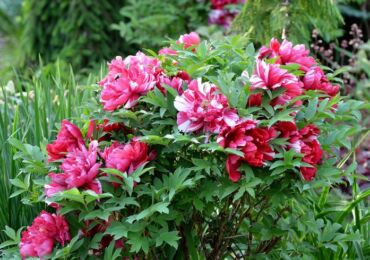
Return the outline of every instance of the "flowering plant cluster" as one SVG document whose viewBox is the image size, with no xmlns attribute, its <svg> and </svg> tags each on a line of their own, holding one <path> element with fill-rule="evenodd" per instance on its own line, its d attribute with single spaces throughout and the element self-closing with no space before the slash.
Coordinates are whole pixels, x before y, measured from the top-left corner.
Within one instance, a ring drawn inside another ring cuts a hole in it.
<svg viewBox="0 0 370 260">
<path fill-rule="evenodd" d="M 32 257 L 47 258 L 79 258 L 94 257 L 134 259 L 214 259 L 269 256 L 280 258 L 286 255 L 311 256 L 329 244 L 349 248 L 344 242 L 331 237 L 316 247 L 299 243 L 293 238 L 338 231 L 326 227 L 314 212 L 321 189 L 340 182 L 345 173 L 336 167 L 338 161 L 336 154 L 340 148 L 352 149 L 348 137 L 361 131 L 358 122 L 363 103 L 351 100 L 342 101 L 333 73 L 325 73 L 303 45 L 294 45 L 290 42 L 273 39 L 256 54 L 252 44 L 239 35 L 220 41 L 202 41 L 195 32 L 183 35 L 158 53 L 148 51 L 152 56 L 140 52 L 125 58 L 117 57 L 109 63 L 107 75 L 98 82 L 99 99 L 89 105 L 89 117 L 82 128 L 64 119 L 54 142 L 46 145 L 47 163 L 43 168 L 48 174 L 34 181 L 34 193 L 41 187 L 39 197 L 57 212 L 53 214 L 43 211 L 21 235 L 19 248 L 22 258 Z M 36 165 L 40 168 L 40 162 L 24 162 Z"/>
</svg>

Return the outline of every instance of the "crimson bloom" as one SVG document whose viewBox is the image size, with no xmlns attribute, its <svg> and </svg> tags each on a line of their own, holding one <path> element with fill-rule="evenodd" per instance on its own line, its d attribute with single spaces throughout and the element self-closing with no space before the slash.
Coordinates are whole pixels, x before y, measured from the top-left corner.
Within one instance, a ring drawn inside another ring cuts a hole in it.
<svg viewBox="0 0 370 260">
<path fill-rule="evenodd" d="M 300 167 L 300 171 L 303 178 L 307 181 L 311 181 L 315 177 L 317 170 L 316 166 L 320 161 L 322 159 L 323 153 L 321 146 L 317 139 L 320 131 L 315 125 L 308 125 L 303 128 L 298 130 L 294 122 L 280 122 L 274 125 L 275 129 L 280 132 L 280 137 L 287 138 L 290 144 L 286 147 L 289 149 L 293 149 L 297 152 L 303 154 L 302 162 L 308 163 L 312 167 Z"/>
<path fill-rule="evenodd" d="M 217 87 L 209 82 L 203 83 L 199 80 L 194 80 L 190 82 L 187 90 L 182 95 L 175 98 L 174 104 L 175 108 L 179 111 L 177 115 L 177 122 L 179 130 L 185 132 L 193 132 L 201 129 L 206 132 L 218 133 L 224 125 L 234 126 L 239 118 L 235 109 L 229 108 L 227 99 L 223 94 L 219 93 Z"/>
<path fill-rule="evenodd" d="M 98 144 L 97 141 L 92 141 L 89 146 L 88 151 L 85 146 L 81 145 L 78 149 L 73 150 L 72 152 L 68 153 L 67 158 L 63 162 L 60 168 L 64 172 L 59 174 L 54 173 L 50 173 L 49 176 L 51 179 L 51 183 L 46 185 L 45 186 L 45 193 L 48 198 L 57 192 L 67 190 L 73 188 L 80 188 L 86 190 L 91 190 L 98 194 L 102 192 L 100 182 L 96 179 L 99 172 L 100 163 L 97 163 L 97 148 Z"/>
<path fill-rule="evenodd" d="M 235 155 L 229 155 L 226 164 L 230 179 L 235 182 L 239 180 L 241 175 L 238 169 L 243 161 L 254 167 L 262 167 L 266 161 L 272 160 L 274 156 L 274 152 L 269 143 L 276 135 L 274 128 L 256 127 L 256 122 L 251 120 L 247 120 L 237 124 L 235 127 L 225 127 L 220 133 L 217 139 L 218 143 L 225 148 L 231 148 L 243 152 L 244 156 L 242 157 Z"/>
<path fill-rule="evenodd" d="M 78 127 L 67 120 L 63 119 L 60 130 L 55 141 L 51 144 L 46 144 L 46 149 L 48 153 L 48 161 L 50 162 L 65 158 L 67 152 L 71 151 L 81 145 L 83 145 L 84 141 L 80 130 Z"/>
<path fill-rule="evenodd" d="M 20 244 L 20 251 L 22 258 L 31 257 L 39 257 L 41 258 L 51 253 L 53 249 L 55 242 L 59 242 L 63 247 L 66 242 L 70 240 L 69 227 L 63 216 L 58 215 L 49 213 L 43 210 L 38 217 L 36 217 L 31 226 L 28 227 L 27 230 L 22 232 L 22 236 Z"/>
<path fill-rule="evenodd" d="M 301 152 L 304 156 L 302 159 L 302 161 L 311 165 L 313 167 L 301 167 L 300 170 L 302 175 L 305 180 L 310 181 L 315 177 L 317 170 L 316 166 L 321 160 L 323 155 L 323 151 L 319 142 L 317 138 L 320 132 L 320 131 L 315 125 L 311 124 L 299 130 L 301 137 Z"/>
</svg>

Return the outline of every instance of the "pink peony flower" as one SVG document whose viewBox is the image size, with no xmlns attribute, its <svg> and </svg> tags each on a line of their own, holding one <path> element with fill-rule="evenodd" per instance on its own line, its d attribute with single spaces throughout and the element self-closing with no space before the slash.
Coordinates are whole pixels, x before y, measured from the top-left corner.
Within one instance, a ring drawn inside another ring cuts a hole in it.
<svg viewBox="0 0 370 260">
<path fill-rule="evenodd" d="M 60 130 L 55 141 L 51 144 L 46 144 L 46 149 L 48 153 L 48 160 L 49 162 L 65 158 L 66 153 L 74 149 L 80 145 L 83 145 L 84 141 L 80 130 L 77 126 L 64 119 L 62 122 Z"/>
<path fill-rule="evenodd" d="M 251 85 L 251 89 L 254 90 L 259 88 L 262 89 L 275 90 L 284 87 L 285 91 L 271 102 L 272 106 L 278 105 L 282 105 L 286 103 L 296 97 L 302 94 L 302 84 L 297 77 L 291 74 L 286 70 L 280 68 L 278 64 L 269 64 L 262 61 L 258 61 L 255 73 L 250 79 Z M 262 100 L 261 93 L 255 93 L 257 94 L 252 94 L 248 103 L 255 105 L 259 105 Z"/>
<path fill-rule="evenodd" d="M 150 74 L 156 75 L 162 72 L 163 68 L 162 70 L 160 62 L 157 58 L 154 58 L 147 56 L 143 53 L 139 51 L 140 52 L 137 52 L 135 56 L 130 55 L 125 58 L 124 63 L 126 67 L 134 66 L 138 66 L 146 72 Z"/>
<path fill-rule="evenodd" d="M 181 35 L 180 38 L 175 42 L 178 44 L 184 44 L 184 48 L 187 49 L 191 47 L 194 47 L 200 44 L 200 40 L 201 42 L 199 35 L 195 32 L 190 32 L 192 33 Z"/>
<path fill-rule="evenodd" d="M 148 145 L 142 142 L 133 139 L 130 143 L 126 144 L 119 144 L 118 142 L 114 142 L 111 146 L 105 149 L 102 156 L 105 161 L 105 168 L 113 168 L 118 170 L 122 172 L 126 172 L 130 174 L 143 164 L 155 158 L 155 153 L 148 153 L 149 149 Z"/>
<path fill-rule="evenodd" d="M 158 76 L 157 81 L 157 86 L 160 91 L 164 94 L 166 94 L 167 91 L 166 90 L 164 87 L 164 85 L 168 86 L 176 90 L 180 96 L 184 92 L 183 88 L 185 81 L 179 77 L 169 77 L 163 74 L 162 74 Z"/>
<path fill-rule="evenodd" d="M 336 95 L 339 91 L 339 86 L 333 85 L 330 84 L 324 73 L 321 69 L 320 67 L 314 67 L 308 71 L 305 75 L 303 79 L 304 87 L 304 89 L 309 90 L 320 90 L 326 93 L 330 96 L 332 97 Z"/>
<path fill-rule="evenodd" d="M 89 151 L 82 145 L 77 149 L 73 150 L 72 152 L 68 153 L 67 158 L 63 162 L 60 168 L 64 171 L 61 174 L 51 173 L 49 175 L 52 183 L 45 185 L 45 193 L 48 198 L 57 192 L 74 188 L 80 188 L 86 190 L 91 190 L 98 194 L 102 192 L 100 182 L 96 179 L 99 172 L 100 163 L 96 163 L 97 157 L 97 151 L 98 141 L 92 141 L 89 146 Z"/>
<path fill-rule="evenodd" d="M 161 71 L 159 59 L 150 58 L 139 51 L 135 56 L 128 56 L 124 61 L 122 58 L 118 57 L 109 64 L 109 71 L 107 76 L 101 81 L 99 83 L 103 88 L 100 99 L 104 106 L 104 110 L 111 111 L 115 110 L 123 106 L 127 109 L 131 108 L 135 106 L 140 96 L 146 95 L 146 93 L 153 89 L 156 83 L 156 77 Z"/>
<path fill-rule="evenodd" d="M 31 257 L 39 257 L 41 258 L 51 253 L 53 249 L 55 241 L 59 242 L 62 246 L 71 239 L 69 232 L 68 224 L 65 220 L 63 216 L 58 215 L 49 213 L 43 210 L 38 217 L 36 217 L 31 226 L 28 227 L 27 230 L 22 232 L 22 236 L 20 244 L 20 251 L 22 258 Z"/>
<path fill-rule="evenodd" d="M 179 111 L 177 115 L 177 122 L 179 130 L 185 132 L 192 132 L 201 130 L 208 132 L 218 133 L 224 125 L 234 126 L 239 118 L 235 109 L 229 108 L 227 99 L 223 94 L 219 93 L 216 86 L 208 82 L 202 83 L 200 79 L 198 81 L 194 80 L 190 82 L 187 90 L 182 95 L 175 98 L 174 106 Z"/>
<path fill-rule="evenodd" d="M 158 54 L 163 55 L 176 56 L 178 54 L 177 51 L 167 47 L 160 49 L 158 53 Z"/>
<path fill-rule="evenodd" d="M 300 64 L 300 69 L 306 72 L 313 66 L 316 65 L 314 58 L 309 56 L 309 50 L 306 50 L 303 44 L 293 46 L 291 42 L 284 40 L 280 45 L 279 41 L 273 38 L 270 42 L 270 46 L 268 47 L 263 46 L 259 52 L 259 59 L 268 58 L 277 58 L 276 63 L 284 65 L 293 64 Z"/>
</svg>

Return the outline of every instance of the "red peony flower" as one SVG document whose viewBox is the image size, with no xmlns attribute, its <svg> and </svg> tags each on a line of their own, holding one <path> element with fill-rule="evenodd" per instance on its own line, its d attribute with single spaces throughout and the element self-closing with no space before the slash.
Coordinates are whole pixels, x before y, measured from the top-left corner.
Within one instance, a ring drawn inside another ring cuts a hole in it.
<svg viewBox="0 0 370 260">
<path fill-rule="evenodd" d="M 293 122 L 289 122 L 281 121 L 283 122 L 279 122 L 274 125 L 274 129 L 280 132 L 279 137 L 282 138 L 286 138 L 289 143 L 287 147 L 288 149 L 293 148 L 296 152 L 300 153 L 301 149 L 301 139 L 300 141 L 301 136 L 299 132 L 295 123 Z"/>
<path fill-rule="evenodd" d="M 278 40 L 272 39 L 270 42 L 270 46 L 268 47 L 263 46 L 259 52 L 259 59 L 268 58 L 277 58 L 276 63 L 284 65 L 293 64 L 300 64 L 300 69 L 306 72 L 313 66 L 316 65 L 314 58 L 309 56 L 309 50 L 306 50 L 303 44 L 293 46 L 292 42 L 285 40 L 280 44 Z"/>
<path fill-rule="evenodd" d="M 71 151 L 76 148 L 80 145 L 83 145 L 84 141 L 80 130 L 77 126 L 64 119 L 62 122 L 60 130 L 55 141 L 51 144 L 46 144 L 46 149 L 48 153 L 48 161 L 50 162 L 65 158 L 67 152 Z"/>
<path fill-rule="evenodd" d="M 117 109 L 122 106 L 127 109 L 131 108 L 135 106 L 140 96 L 146 95 L 146 93 L 153 89 L 156 83 L 156 76 L 161 72 L 160 63 L 158 59 L 148 57 L 139 51 L 135 56 L 128 56 L 124 61 L 122 58 L 118 57 L 109 64 L 109 71 L 107 76 L 99 83 L 103 88 L 100 99 L 104 106 L 104 109 L 108 111 L 112 111 Z"/>
<path fill-rule="evenodd" d="M 203 131 L 208 132 L 218 133 L 224 125 L 234 126 L 239 118 L 235 109 L 229 108 L 227 99 L 223 94 L 219 93 L 216 86 L 207 82 L 202 84 L 201 80 L 194 80 L 190 82 L 187 90 L 182 95 L 175 98 L 174 106 L 179 112 L 177 115 L 177 122 L 179 130 L 185 132 L 194 132 L 202 129 Z"/>
<path fill-rule="evenodd" d="M 22 236 L 20 244 L 20 251 L 22 258 L 31 257 L 41 257 L 48 255 L 52 252 L 54 245 L 55 240 L 60 243 L 64 246 L 65 242 L 70 240 L 69 227 L 63 216 L 58 215 L 49 213 L 43 210 L 38 217 L 36 217 L 31 226 L 28 227 L 27 230 L 22 232 Z"/>
<path fill-rule="evenodd" d="M 308 142 L 303 142 L 301 150 L 301 152 L 304 156 L 302 159 L 303 162 L 308 163 L 312 165 L 312 167 L 302 167 L 300 168 L 302 175 L 305 180 L 310 181 L 315 177 L 316 171 L 317 171 L 316 166 L 320 161 L 322 159 L 323 153 L 323 152 L 319 143 L 316 139 L 312 141 Z"/>
<path fill-rule="evenodd" d="M 226 169 L 229 175 L 229 179 L 234 182 L 236 182 L 240 179 L 241 175 L 239 168 L 240 167 L 243 160 L 242 158 L 236 155 L 229 155 L 227 158 L 226 165 Z"/>
<path fill-rule="evenodd" d="M 245 134 L 247 130 L 252 129 L 256 127 L 256 121 L 252 120 L 245 120 L 232 127 L 227 126 L 222 129 L 217 138 L 217 143 L 221 145 L 222 147 L 236 149 L 245 146 L 247 142 L 251 140 L 251 138 Z"/>
<path fill-rule="evenodd" d="M 315 125 L 308 125 L 303 128 L 298 130 L 295 123 L 291 122 L 279 122 L 273 126 L 280 133 L 278 137 L 287 138 L 290 144 L 286 148 L 293 149 L 298 153 L 303 154 L 302 162 L 312 165 L 312 167 L 301 167 L 300 170 L 302 175 L 305 180 L 310 181 L 315 177 L 316 171 L 316 166 L 322 158 L 323 154 L 320 144 L 317 139 L 320 131 Z"/>
<path fill-rule="evenodd" d="M 187 49 L 191 47 L 195 47 L 199 45 L 201 40 L 200 39 L 199 35 L 195 32 L 190 32 L 192 33 L 181 35 L 180 38 L 175 42 L 178 44 L 184 44 L 184 48 Z"/>
<path fill-rule="evenodd" d="M 257 167 L 262 167 L 265 161 L 269 161 L 273 159 L 274 155 L 273 149 L 270 146 L 268 142 L 272 140 L 276 136 L 274 128 L 252 128 L 254 129 L 246 130 L 246 134 L 252 138 L 241 150 L 244 154 L 243 160 L 247 162 L 249 165 Z"/>
<path fill-rule="evenodd" d="M 61 174 L 51 173 L 49 175 L 52 183 L 45 185 L 45 193 L 47 197 L 51 197 L 54 193 L 73 188 L 80 188 L 86 190 L 91 190 L 98 194 L 102 192 L 100 182 L 96 179 L 99 172 L 100 163 L 97 163 L 97 148 L 98 144 L 97 141 L 91 141 L 88 151 L 83 145 L 68 154 L 66 159 L 63 162 L 60 168 L 64 171 Z"/>
<path fill-rule="evenodd" d="M 286 103 L 292 99 L 302 94 L 302 84 L 297 77 L 291 74 L 286 70 L 280 68 L 278 64 L 269 64 L 262 61 L 258 61 L 255 73 L 250 79 L 251 85 L 252 90 L 256 89 L 275 90 L 284 87 L 285 91 L 271 102 L 272 105 L 282 105 Z M 260 105 L 262 100 L 261 93 L 251 94 L 250 100 L 248 101 L 250 105 Z"/>
<path fill-rule="evenodd" d="M 242 152 L 245 156 L 241 157 L 234 155 L 228 157 L 227 164 L 227 170 L 232 181 L 238 181 L 240 177 L 240 171 L 239 173 L 238 168 L 243 161 L 254 167 L 262 167 L 266 161 L 272 160 L 274 156 L 274 153 L 269 143 L 276 135 L 274 128 L 256 128 L 256 122 L 251 120 L 246 120 L 233 127 L 225 127 L 220 133 L 217 139 L 218 143 L 225 148 L 229 148 L 236 149 Z"/>
<path fill-rule="evenodd" d="M 305 75 L 303 79 L 304 87 L 304 89 L 309 90 L 320 90 L 326 93 L 330 96 L 332 97 L 336 95 L 339 91 L 339 86 L 335 85 L 331 85 L 324 73 L 320 67 L 314 67 L 308 71 Z"/>
</svg>

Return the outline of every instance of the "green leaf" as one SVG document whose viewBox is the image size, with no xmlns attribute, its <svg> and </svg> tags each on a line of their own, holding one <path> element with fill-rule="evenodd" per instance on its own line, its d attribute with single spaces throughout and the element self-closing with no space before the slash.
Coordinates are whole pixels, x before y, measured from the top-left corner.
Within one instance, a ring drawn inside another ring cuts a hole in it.
<svg viewBox="0 0 370 260">
<path fill-rule="evenodd" d="M 178 235 L 178 231 L 165 232 L 161 231 L 160 230 L 159 236 L 156 237 L 156 247 L 158 247 L 162 245 L 164 243 L 166 243 L 171 246 L 177 249 L 178 245 L 177 241 L 181 238 Z"/>
<path fill-rule="evenodd" d="M 169 212 L 168 205 L 171 203 L 165 202 L 159 202 L 157 203 L 152 205 L 146 209 L 142 211 L 138 214 L 130 216 L 127 218 L 127 222 L 132 223 L 135 221 L 138 221 L 142 219 L 147 218 L 151 216 L 156 212 L 166 214 L 170 213 Z"/>
</svg>

